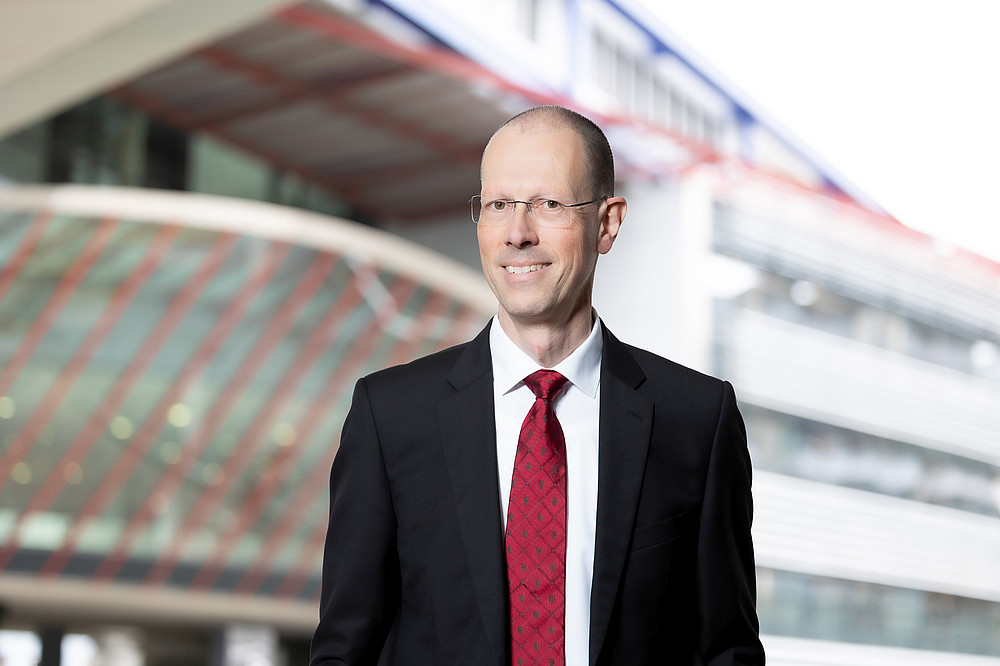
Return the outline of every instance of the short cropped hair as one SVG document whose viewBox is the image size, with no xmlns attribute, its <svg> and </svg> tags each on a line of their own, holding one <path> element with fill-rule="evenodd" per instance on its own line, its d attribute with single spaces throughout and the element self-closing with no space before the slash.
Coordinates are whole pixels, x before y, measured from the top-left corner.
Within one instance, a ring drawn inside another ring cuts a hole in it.
<svg viewBox="0 0 1000 666">
<path fill-rule="evenodd" d="M 541 124 L 564 125 L 576 133 L 582 141 L 587 161 L 588 174 L 592 189 L 592 198 L 610 197 L 614 195 L 615 177 L 613 155 L 608 141 L 601 128 L 588 118 L 567 108 L 555 105 L 544 105 L 534 107 L 517 114 L 506 121 L 494 135 L 508 125 L 517 124 Z"/>
</svg>

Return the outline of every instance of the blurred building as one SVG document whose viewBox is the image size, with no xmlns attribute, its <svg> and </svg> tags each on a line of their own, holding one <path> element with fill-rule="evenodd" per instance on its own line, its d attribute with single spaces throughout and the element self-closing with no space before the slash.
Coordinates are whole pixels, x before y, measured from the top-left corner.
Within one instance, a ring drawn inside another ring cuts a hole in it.
<svg viewBox="0 0 1000 666">
<path fill-rule="evenodd" d="M 595 304 L 609 326 L 625 339 L 734 382 L 748 423 L 754 461 L 760 617 L 770 665 L 901 664 L 1000 666 L 1000 265 L 905 228 L 781 128 L 633 0 L 314 0 L 298 4 L 273 0 L 103 0 L 99 5 L 60 0 L 0 10 L 0 429 L 0 657 L 58 663 L 173 664 L 302 664 L 314 621 L 326 511 L 325 480 L 355 377 L 470 337 L 496 307 L 479 273 L 474 231 L 465 201 L 478 190 L 479 153 L 493 129 L 512 113 L 539 103 L 565 103 L 599 120 L 612 142 L 630 215 L 613 252 L 601 260 Z"/>
</svg>

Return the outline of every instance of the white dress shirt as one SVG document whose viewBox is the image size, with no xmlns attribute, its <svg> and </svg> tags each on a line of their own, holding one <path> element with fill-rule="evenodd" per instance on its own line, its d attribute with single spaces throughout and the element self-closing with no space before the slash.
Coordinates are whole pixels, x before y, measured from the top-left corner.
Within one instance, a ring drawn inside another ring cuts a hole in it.
<svg viewBox="0 0 1000 666">
<path fill-rule="evenodd" d="M 553 368 L 569 380 L 552 405 L 565 435 L 567 459 L 567 534 L 565 648 L 566 665 L 575 666 L 589 663 L 590 603 L 593 575 L 598 485 L 600 371 L 603 346 L 601 324 L 595 315 L 595 323 L 588 338 L 564 360 Z M 505 529 L 512 475 L 521 425 L 536 397 L 523 382 L 523 378 L 540 369 L 538 364 L 512 342 L 494 316 L 490 331 L 490 342 L 493 370 L 498 464 L 503 525 Z"/>
</svg>

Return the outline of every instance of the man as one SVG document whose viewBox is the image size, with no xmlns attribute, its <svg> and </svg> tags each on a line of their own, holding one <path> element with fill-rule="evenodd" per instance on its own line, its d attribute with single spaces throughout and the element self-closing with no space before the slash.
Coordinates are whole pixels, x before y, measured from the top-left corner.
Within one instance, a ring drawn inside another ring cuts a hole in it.
<svg viewBox="0 0 1000 666">
<path fill-rule="evenodd" d="M 731 386 L 620 342 L 601 324 L 590 303 L 597 256 L 611 250 L 626 212 L 625 199 L 615 196 L 612 154 L 603 133 L 590 120 L 560 107 L 537 107 L 512 118 L 495 133 L 482 155 L 482 194 L 473 200 L 483 272 L 499 302 L 498 314 L 474 341 L 407 364 L 359 380 L 331 476 L 331 511 L 324 563 L 320 621 L 312 643 L 312 664 L 492 665 L 521 664 L 764 664 L 756 617 L 749 464 L 744 428 Z"/>
</svg>

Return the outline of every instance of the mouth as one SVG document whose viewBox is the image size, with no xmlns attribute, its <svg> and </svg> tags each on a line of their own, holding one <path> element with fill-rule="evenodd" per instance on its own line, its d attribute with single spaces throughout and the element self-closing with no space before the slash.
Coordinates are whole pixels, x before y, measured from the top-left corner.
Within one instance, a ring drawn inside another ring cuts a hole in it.
<svg viewBox="0 0 1000 666">
<path fill-rule="evenodd" d="M 534 272 L 544 268 L 551 264 L 533 264 L 524 266 L 507 265 L 503 266 L 507 273 L 512 274 L 518 274 Z"/>
</svg>

